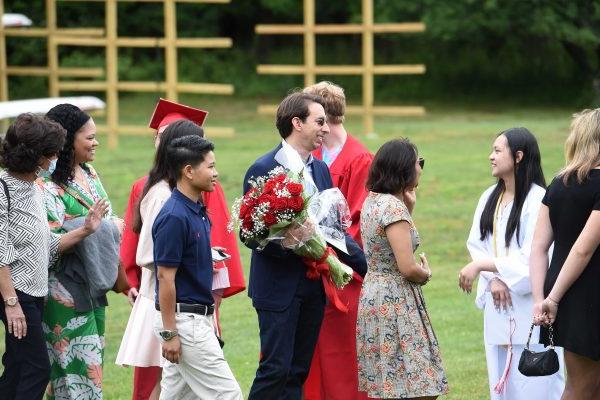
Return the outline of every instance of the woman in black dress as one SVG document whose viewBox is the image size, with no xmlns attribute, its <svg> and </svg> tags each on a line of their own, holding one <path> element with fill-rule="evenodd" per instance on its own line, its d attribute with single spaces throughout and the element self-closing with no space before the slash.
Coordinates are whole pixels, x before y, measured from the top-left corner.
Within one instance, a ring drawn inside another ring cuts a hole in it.
<svg viewBox="0 0 600 400">
<path fill-rule="evenodd" d="M 565 145 L 566 166 L 548 187 L 539 215 L 533 241 L 530 264 L 532 287 L 535 305 L 533 311 L 534 322 L 546 326 L 553 324 L 555 345 L 564 347 L 567 381 L 562 399 L 600 399 L 600 247 L 600 142 L 600 109 L 584 111 L 575 115 L 571 125 L 571 131 Z M 549 331 L 544 328 L 541 334 L 541 343 L 549 344 Z M 553 241 L 554 247 L 551 263 L 548 269 L 548 250 Z"/>
</svg>

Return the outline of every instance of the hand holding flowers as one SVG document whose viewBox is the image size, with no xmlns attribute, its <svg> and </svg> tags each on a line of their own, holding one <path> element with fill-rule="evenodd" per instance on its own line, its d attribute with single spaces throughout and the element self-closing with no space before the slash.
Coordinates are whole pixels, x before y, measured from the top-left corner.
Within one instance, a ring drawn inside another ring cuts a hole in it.
<svg viewBox="0 0 600 400">
<path fill-rule="evenodd" d="M 262 248 L 271 242 L 277 242 L 302 257 L 307 267 L 307 277 L 311 279 L 323 278 L 329 296 L 334 289 L 328 290 L 327 285 L 342 288 L 352 279 L 352 270 L 340 261 L 332 248 L 327 245 L 331 232 L 335 238 L 331 238 L 332 242 L 339 243 L 343 235 L 344 221 L 340 220 L 339 209 L 348 207 L 342 195 L 332 200 L 328 200 L 336 196 L 322 196 L 326 191 L 309 196 L 303 185 L 302 175 L 277 167 L 265 176 L 250 180 L 251 189 L 242 197 L 236 200 L 232 208 L 232 219 L 230 229 L 239 228 L 241 238 L 246 244 L 257 243 Z M 325 223 L 316 224 L 309 210 L 310 204 L 318 200 L 317 207 L 322 212 L 328 205 L 333 211 L 325 214 Z M 322 204 L 326 197 L 328 204 Z M 344 204 L 338 204 L 341 200 Z"/>
</svg>

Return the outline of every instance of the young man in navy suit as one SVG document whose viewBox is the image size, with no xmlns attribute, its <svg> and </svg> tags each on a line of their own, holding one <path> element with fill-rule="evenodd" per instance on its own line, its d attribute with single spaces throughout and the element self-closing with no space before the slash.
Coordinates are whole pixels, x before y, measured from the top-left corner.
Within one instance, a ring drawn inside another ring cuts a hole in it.
<svg viewBox="0 0 600 400">
<path fill-rule="evenodd" d="M 302 399 L 302 386 L 307 376 L 324 313 L 325 297 L 322 279 L 313 280 L 306 278 L 306 267 L 301 258 L 277 243 L 270 243 L 261 250 L 251 244 L 252 254 L 249 287 L 249 295 L 257 312 L 260 332 L 260 361 L 248 400 Z M 281 152 L 297 153 L 304 164 L 304 174 L 309 174 L 312 179 L 307 180 L 320 191 L 333 187 L 332 181 L 327 165 L 312 156 L 311 152 L 322 145 L 323 137 L 329 133 L 322 97 L 299 92 L 288 95 L 277 108 L 276 126 L 283 140 L 275 149 L 257 159 L 247 172 L 244 181 L 244 193 L 250 189 L 248 179 L 265 175 L 280 164 L 276 159 Z M 341 260 L 364 277 L 367 269 L 365 257 L 359 246 L 346 234 L 347 253 L 336 251 Z M 304 233 L 299 230 L 282 240 L 288 243 Z"/>
</svg>

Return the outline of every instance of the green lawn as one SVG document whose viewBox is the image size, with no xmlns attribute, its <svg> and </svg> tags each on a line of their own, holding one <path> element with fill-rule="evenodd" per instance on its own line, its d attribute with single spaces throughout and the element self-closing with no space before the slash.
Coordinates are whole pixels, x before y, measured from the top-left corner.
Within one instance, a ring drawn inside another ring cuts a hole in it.
<svg viewBox="0 0 600 400">
<path fill-rule="evenodd" d="M 515 126 L 525 126 L 535 134 L 540 142 L 546 179 L 551 178 L 563 163 L 562 150 L 572 112 L 577 110 L 559 109 L 548 110 L 497 108 L 461 109 L 431 105 L 425 118 L 381 119 L 376 122 L 377 137 L 359 138 L 373 151 L 390 138 L 408 137 L 418 146 L 420 154 L 427 159 L 420 186 L 415 217 L 422 239 L 422 250 L 427 253 L 433 272 L 433 280 L 425 288 L 426 299 L 433 324 L 440 343 L 451 389 L 447 399 L 484 399 L 488 397 L 482 334 L 482 315 L 474 306 L 473 295 L 465 295 L 457 288 L 457 272 L 468 260 L 465 243 L 475 206 L 482 191 L 494 182 L 490 175 L 488 156 L 493 139 L 499 131 Z M 181 100 L 210 109 L 208 124 L 236 127 L 236 137 L 232 139 L 214 139 L 220 180 L 230 200 L 239 195 L 245 171 L 255 158 L 275 146 L 279 139 L 274 127 L 274 117 L 256 116 L 254 102 L 233 101 L 228 98 L 210 99 L 188 97 Z M 247 395 L 257 365 L 258 353 L 258 333 L 256 316 L 246 292 L 223 301 L 222 320 L 226 356 L 243 390 Z M 153 155 L 152 138 L 122 137 L 118 149 L 99 148 L 96 165 L 116 210 L 122 214 L 128 197 L 131 183 L 148 171 Z M 104 366 L 104 386 L 107 399 L 127 399 L 131 396 L 132 370 L 115 366 L 114 360 L 129 313 L 129 307 L 124 297 L 111 294 L 108 311 L 106 360 Z M 122 102 L 121 112 L 128 122 L 147 121 L 155 100 L 149 97 L 131 97 Z M 361 120 L 350 116 L 345 124 L 350 131 L 359 131 Z M 248 273 L 249 252 L 242 246 L 242 258 Z"/>
</svg>

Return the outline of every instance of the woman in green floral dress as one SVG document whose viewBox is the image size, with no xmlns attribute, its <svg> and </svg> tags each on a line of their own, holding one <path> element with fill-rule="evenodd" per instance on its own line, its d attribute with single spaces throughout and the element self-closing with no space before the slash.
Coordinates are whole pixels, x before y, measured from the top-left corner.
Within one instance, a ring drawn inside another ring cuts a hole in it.
<svg viewBox="0 0 600 400">
<path fill-rule="evenodd" d="M 45 332 L 51 367 L 50 385 L 47 394 L 49 399 L 102 399 L 102 372 L 104 345 L 106 295 L 99 298 L 90 298 L 87 307 L 80 307 L 57 277 L 59 264 L 49 272 L 49 293 L 44 312 L 43 328 Z M 48 111 L 47 117 L 61 124 L 67 131 L 66 142 L 59 156 L 55 172 L 43 181 L 43 189 L 49 224 L 53 232 L 64 233 L 63 225 L 65 221 L 87 215 L 89 206 L 102 198 L 107 199 L 107 195 L 94 169 L 88 163 L 94 160 L 96 147 L 96 128 L 92 118 L 75 106 L 68 104 L 61 104 Z M 106 215 L 112 215 L 111 207 Z M 120 221 L 115 218 L 115 222 L 120 225 Z"/>
</svg>

